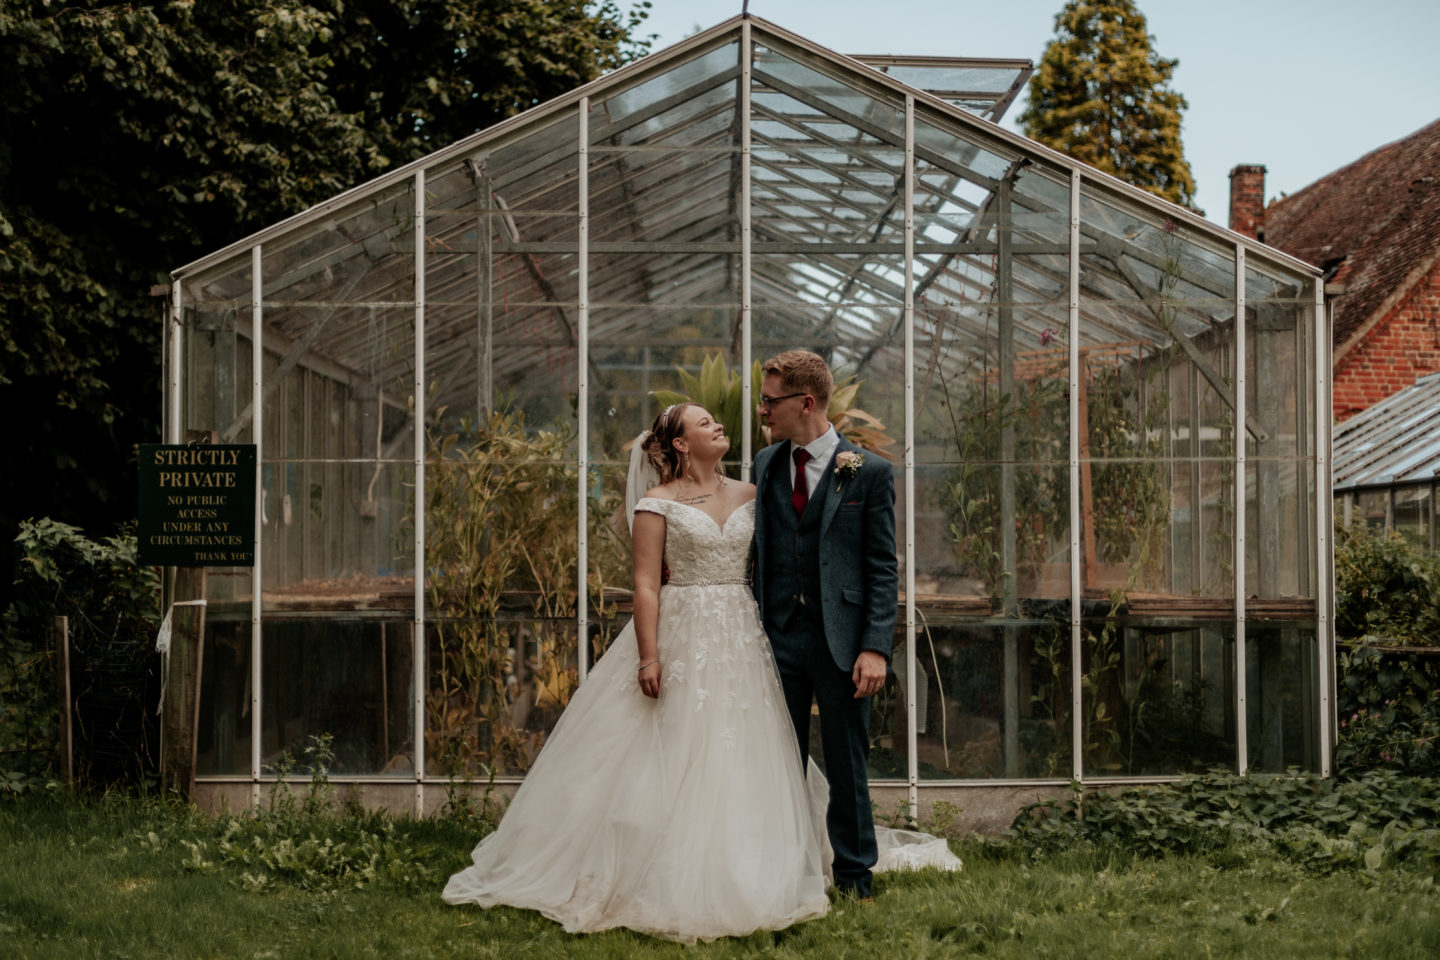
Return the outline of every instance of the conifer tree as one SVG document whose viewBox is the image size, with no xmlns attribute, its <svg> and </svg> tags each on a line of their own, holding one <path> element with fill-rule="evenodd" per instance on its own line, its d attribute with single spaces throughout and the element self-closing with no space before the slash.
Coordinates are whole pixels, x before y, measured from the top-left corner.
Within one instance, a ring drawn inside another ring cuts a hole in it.
<svg viewBox="0 0 1440 960">
<path fill-rule="evenodd" d="M 1027 136 L 1136 186 L 1188 207 L 1193 201 L 1195 183 L 1181 143 L 1181 115 L 1187 105 L 1183 96 L 1168 87 L 1178 60 L 1161 58 L 1154 52 L 1145 17 L 1131 0 L 1069 0 L 1055 19 L 1056 33 L 1029 84 L 1029 104 L 1018 120 Z"/>
</svg>

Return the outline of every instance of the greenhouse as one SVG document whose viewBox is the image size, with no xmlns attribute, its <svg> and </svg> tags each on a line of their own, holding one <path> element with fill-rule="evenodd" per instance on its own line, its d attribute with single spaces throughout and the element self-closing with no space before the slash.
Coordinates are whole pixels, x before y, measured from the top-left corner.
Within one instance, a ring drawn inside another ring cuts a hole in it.
<svg viewBox="0 0 1440 960">
<path fill-rule="evenodd" d="M 1436 518 L 1440 503 L 1440 373 L 1420 377 L 1414 385 L 1378 403 L 1334 428 L 1333 477 L 1336 515 L 1347 525 L 1359 523 L 1375 532 L 1397 533 L 1413 546 L 1433 552 L 1440 548 L 1437 542 Z"/>
<path fill-rule="evenodd" d="M 247 803 L 316 737 L 329 736 L 331 779 L 356 782 L 373 802 L 431 811 L 456 783 L 518 782 L 574 689 L 629 616 L 629 557 L 622 502 L 629 442 L 676 393 L 704 401 L 728 424 L 738 477 L 767 440 L 757 419 L 758 361 L 793 346 L 821 352 L 842 384 L 830 413 L 847 436 L 893 463 L 902 592 L 891 678 L 872 709 L 871 783 L 913 802 L 928 792 L 1159 780 L 1203 770 L 1330 772 L 1334 643 L 1330 626 L 1329 348 L 1320 273 L 1313 268 L 996 126 L 1029 74 L 1028 61 L 841 56 L 760 19 L 739 16 L 174 271 L 167 344 L 167 443 L 199 438 L 258 446 L 254 567 L 208 569 L 194 757 L 202 796 Z"/>
</svg>

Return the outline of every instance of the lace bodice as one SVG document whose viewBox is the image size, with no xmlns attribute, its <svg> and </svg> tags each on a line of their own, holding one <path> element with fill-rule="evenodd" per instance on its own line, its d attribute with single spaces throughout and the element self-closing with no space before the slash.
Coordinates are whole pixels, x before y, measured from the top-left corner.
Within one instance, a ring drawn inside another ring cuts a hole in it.
<svg viewBox="0 0 1440 960">
<path fill-rule="evenodd" d="M 670 572 L 670 583 L 675 586 L 720 581 L 748 581 L 748 561 L 754 522 L 754 500 L 742 505 L 733 511 L 722 528 L 706 513 L 695 507 L 674 501 L 645 497 L 636 503 L 636 510 L 658 514 L 666 518 L 665 558 Z"/>
</svg>

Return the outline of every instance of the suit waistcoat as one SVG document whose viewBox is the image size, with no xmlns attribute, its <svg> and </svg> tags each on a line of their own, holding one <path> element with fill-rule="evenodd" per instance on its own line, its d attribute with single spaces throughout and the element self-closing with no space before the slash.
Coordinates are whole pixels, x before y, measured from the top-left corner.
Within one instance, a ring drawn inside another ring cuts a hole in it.
<svg viewBox="0 0 1440 960">
<path fill-rule="evenodd" d="M 820 524 L 828 485 L 822 482 L 812 491 L 804 514 L 797 517 L 791 499 L 793 487 L 789 479 L 790 467 L 786 461 L 777 457 L 768 470 L 765 511 L 766 569 L 760 572 L 767 584 L 765 610 L 766 626 L 783 629 L 798 615 L 804 615 L 818 625 L 822 622 L 819 547 Z"/>
</svg>

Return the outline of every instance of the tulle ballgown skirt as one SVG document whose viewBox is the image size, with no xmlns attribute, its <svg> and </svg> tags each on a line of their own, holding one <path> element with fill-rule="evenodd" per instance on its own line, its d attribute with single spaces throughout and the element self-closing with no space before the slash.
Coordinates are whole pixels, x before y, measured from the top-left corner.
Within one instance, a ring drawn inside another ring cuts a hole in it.
<svg viewBox="0 0 1440 960">
<path fill-rule="evenodd" d="M 506 905 L 537 910 L 575 933 L 622 927 L 688 943 L 782 927 L 826 913 L 822 820 L 812 817 L 795 737 L 784 706 L 774 662 L 748 587 L 742 584 L 662 587 L 658 630 L 663 692 L 658 701 L 643 696 L 636 681 L 638 658 L 632 625 L 625 628 L 577 691 L 496 830 L 475 848 L 472 866 L 451 878 L 442 896 L 451 904 Z"/>
</svg>

